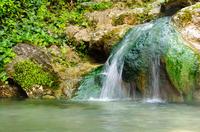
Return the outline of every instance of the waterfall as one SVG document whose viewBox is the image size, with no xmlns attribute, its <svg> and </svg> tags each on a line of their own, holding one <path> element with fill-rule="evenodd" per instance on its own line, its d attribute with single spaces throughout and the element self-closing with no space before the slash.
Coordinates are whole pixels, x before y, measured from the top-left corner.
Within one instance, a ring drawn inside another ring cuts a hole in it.
<svg viewBox="0 0 200 132">
<path fill-rule="evenodd" d="M 104 101 L 110 100 L 127 99 L 133 98 L 137 99 L 141 99 L 147 102 L 153 103 L 156 102 L 161 102 L 164 100 L 172 100 L 177 98 L 177 95 L 181 100 L 183 96 L 179 92 L 183 92 L 187 93 L 189 87 L 196 88 L 196 78 L 197 76 L 196 71 L 198 71 L 198 62 L 199 60 L 195 53 L 189 48 L 186 46 L 185 42 L 175 27 L 171 23 L 171 17 L 165 17 L 154 21 L 144 24 L 136 26 L 130 29 L 124 37 L 119 43 L 115 45 L 111 54 L 104 66 L 100 68 L 95 70 L 85 77 L 82 81 L 77 93 L 76 99 L 86 100 L 90 99 Z"/>
<path fill-rule="evenodd" d="M 117 99 L 126 97 L 126 89 L 124 88 L 123 87 L 122 73 L 123 67 L 123 51 L 126 47 L 127 49 L 127 45 L 123 45 L 116 53 L 116 54 L 111 55 L 107 61 L 105 65 L 105 70 L 104 68 L 103 74 L 106 75 L 106 79 L 104 80 L 102 90 L 100 96 L 101 99 Z"/>
<path fill-rule="evenodd" d="M 151 73 L 150 74 L 150 78 L 151 82 L 150 86 L 149 90 L 150 88 L 150 96 L 147 100 L 146 98 L 146 102 L 152 103 L 157 102 L 163 102 L 160 96 L 160 88 L 159 84 L 160 76 L 160 58 L 157 54 L 157 56 L 155 56 L 152 58 L 152 62 L 150 67 L 151 69 L 150 68 Z"/>
<path fill-rule="evenodd" d="M 135 52 L 133 58 L 130 58 L 130 61 L 133 61 L 134 65 L 128 67 L 133 70 L 138 70 L 142 69 L 140 65 L 143 65 L 143 67 L 149 67 L 149 90 L 148 101 L 161 101 L 159 84 L 160 76 L 160 62 L 161 48 L 163 44 L 165 44 L 166 39 L 162 37 L 167 33 L 163 30 L 166 26 L 164 27 L 169 20 L 168 18 L 164 18 L 159 21 L 153 22 L 148 23 L 137 26 L 131 29 L 122 41 L 118 45 L 116 52 L 112 53 L 108 59 L 104 67 L 103 73 L 105 77 L 103 81 L 102 88 L 100 96 L 100 99 L 121 99 L 128 98 L 136 93 L 130 93 L 130 91 L 135 92 L 135 86 L 133 86 L 131 81 L 124 81 L 123 77 L 124 67 L 124 63 L 126 56 L 128 56 L 129 52 Z M 126 72 L 132 76 L 137 76 L 132 74 L 128 72 Z M 146 63 L 141 64 L 141 59 Z"/>
<path fill-rule="evenodd" d="M 160 72 L 159 74 L 160 68 L 160 58 L 159 56 L 155 56 L 155 58 L 153 58 L 151 67 L 153 68 L 151 68 L 152 72 L 151 75 L 152 73 L 151 77 L 152 75 L 152 86 L 151 84 L 152 88 L 152 98 L 155 99 L 153 98 L 158 99 L 160 99 L 160 93 L 159 84 L 159 80 Z"/>
<path fill-rule="evenodd" d="M 102 74 L 106 76 L 104 80 L 103 79 L 103 84 L 100 96 L 100 99 L 107 100 L 120 99 L 127 98 L 131 95 L 135 95 L 134 91 L 135 89 L 135 88 L 132 83 L 127 83 L 123 81 L 122 76 L 123 69 L 124 63 L 124 58 L 125 54 L 139 38 L 143 32 L 141 31 L 146 30 L 147 30 L 152 27 L 152 23 L 148 23 L 138 26 L 138 28 L 135 28 L 128 33 L 119 45 L 120 45 L 117 51 L 109 57 L 106 63 Z"/>
</svg>

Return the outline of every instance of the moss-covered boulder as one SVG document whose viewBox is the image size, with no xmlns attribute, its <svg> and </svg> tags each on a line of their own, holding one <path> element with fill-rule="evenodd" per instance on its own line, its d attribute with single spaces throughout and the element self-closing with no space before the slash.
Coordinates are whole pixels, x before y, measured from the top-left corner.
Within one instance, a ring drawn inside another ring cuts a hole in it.
<svg viewBox="0 0 200 132">
<path fill-rule="evenodd" d="M 34 98 L 39 98 L 44 96 L 45 95 L 49 95 L 49 94 L 53 96 L 54 95 L 53 92 L 54 91 L 59 88 L 59 81 L 57 76 L 52 74 L 52 73 L 45 71 L 41 66 L 36 63 L 35 63 L 30 60 L 24 60 L 19 62 L 14 65 L 14 73 L 13 78 L 23 89 L 27 94 L 29 97 Z M 51 92 L 48 92 L 49 91 Z"/>
<path fill-rule="evenodd" d="M 48 48 L 41 47 L 37 47 L 30 44 L 18 44 L 12 49 L 15 51 L 16 55 L 12 62 L 7 65 L 7 72 L 11 80 L 15 82 L 17 87 L 19 87 L 27 94 L 29 98 L 47 98 L 51 99 L 56 98 L 71 98 L 76 90 L 79 81 L 81 77 L 97 65 L 92 63 L 87 57 L 80 57 L 77 53 L 67 46 L 63 46 L 57 47 L 59 46 L 54 45 Z"/>
<path fill-rule="evenodd" d="M 14 52 L 16 53 L 16 57 L 14 58 L 12 62 L 7 65 L 7 72 L 9 76 L 9 78 L 13 80 L 18 88 L 20 88 L 31 98 L 41 98 L 45 95 L 50 95 L 55 96 L 54 91 L 56 91 L 59 87 L 60 80 L 58 75 L 55 71 L 53 67 L 52 62 L 50 58 L 50 55 L 46 53 L 46 51 L 41 48 L 28 44 L 19 44 L 13 48 Z M 51 92 L 46 92 L 49 91 Z"/>
<path fill-rule="evenodd" d="M 200 7 L 200 3 L 196 3 L 196 4 L 185 8 L 181 10 L 176 14 L 174 15 L 172 20 L 173 24 L 177 27 L 177 29 L 181 34 L 181 36 L 185 42 L 177 48 L 174 44 L 173 46 L 174 47 L 170 49 L 167 55 L 166 60 L 166 67 L 168 74 L 176 88 L 184 95 L 186 95 L 187 99 L 191 100 L 193 98 L 198 100 L 199 96 L 198 92 L 200 87 L 199 82 L 200 78 L 199 74 L 200 68 L 199 70 L 200 56 L 200 47 L 199 49 L 200 41 L 200 28 L 199 30 L 200 24 L 200 11 L 199 13 Z"/>
<path fill-rule="evenodd" d="M 128 82 L 135 81 L 138 89 L 144 94 L 148 94 L 148 90 L 151 85 L 152 77 L 151 72 L 152 63 L 155 59 L 156 55 L 160 57 L 159 69 L 157 69 L 160 73 L 160 91 L 162 96 L 173 99 L 177 100 L 182 100 L 181 97 L 186 101 L 190 101 L 194 99 L 198 99 L 200 85 L 200 71 L 199 66 L 200 62 L 199 47 L 199 34 L 200 36 L 199 27 L 200 22 L 199 19 L 199 11 L 200 7 L 198 3 L 189 7 L 183 9 L 173 16 L 172 20 L 168 21 L 162 20 L 158 20 L 153 24 L 149 24 L 149 29 L 143 25 L 141 31 L 139 26 L 131 31 L 138 32 L 137 35 L 132 33 L 135 39 L 125 41 L 127 42 L 131 41 L 133 43 L 125 55 L 124 60 L 123 79 Z M 130 32 L 127 36 L 131 34 Z"/>
</svg>

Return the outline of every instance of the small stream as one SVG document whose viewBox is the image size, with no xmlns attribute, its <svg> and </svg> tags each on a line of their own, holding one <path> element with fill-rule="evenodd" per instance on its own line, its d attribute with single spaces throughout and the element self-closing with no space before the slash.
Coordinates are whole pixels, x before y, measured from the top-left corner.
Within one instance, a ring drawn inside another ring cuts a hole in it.
<svg viewBox="0 0 200 132">
<path fill-rule="evenodd" d="M 200 128 L 199 124 L 200 120 L 199 116 L 200 114 L 200 105 L 176 104 L 165 103 L 159 104 L 152 104 L 140 102 L 130 101 L 104 102 L 91 102 L 70 102 L 62 100 L 58 101 L 52 100 L 53 101 L 43 100 L 27 100 L 23 101 L 9 100 L 0 100 L 0 132 L 199 132 Z"/>
</svg>

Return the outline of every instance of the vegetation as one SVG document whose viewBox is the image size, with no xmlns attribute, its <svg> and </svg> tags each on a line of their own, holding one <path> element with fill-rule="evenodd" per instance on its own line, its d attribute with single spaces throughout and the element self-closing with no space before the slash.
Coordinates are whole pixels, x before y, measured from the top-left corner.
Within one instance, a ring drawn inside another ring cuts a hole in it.
<svg viewBox="0 0 200 132">
<path fill-rule="evenodd" d="M 58 86 L 57 82 L 57 78 L 51 74 L 45 71 L 37 64 L 36 64 L 29 60 L 25 60 L 25 61 L 20 62 L 16 64 L 15 65 L 14 67 L 15 71 L 14 75 L 14 79 L 22 88 L 26 89 L 30 88 L 35 85 L 40 85 L 47 86 L 51 88 L 56 88 Z"/>
<path fill-rule="evenodd" d="M 89 25 L 89 21 L 84 17 L 84 13 L 91 10 L 102 10 L 107 8 L 111 6 L 111 3 L 105 2 L 100 3 L 92 4 L 87 8 L 82 8 L 81 2 L 88 2 L 88 0 L 78 0 L 77 3 L 71 2 L 64 0 L 23 0 L 19 1 L 11 0 L 2 0 L 0 3 L 0 80 L 5 82 L 7 78 L 5 73 L 4 66 L 9 62 L 10 62 L 15 55 L 12 50 L 12 47 L 18 43 L 28 43 L 40 46 L 49 46 L 53 44 L 58 45 L 62 45 L 67 44 L 76 49 L 81 51 L 85 50 L 85 47 L 77 48 L 76 44 L 69 42 L 65 33 L 65 27 L 69 24 L 80 25 L 78 26 L 86 27 Z"/>
<path fill-rule="evenodd" d="M 172 45 L 167 54 L 165 58 L 166 64 L 166 68 L 168 75 L 170 79 L 173 84 L 177 89 L 188 101 L 192 99 L 193 95 L 193 93 L 198 84 L 197 83 L 199 76 L 199 55 L 197 54 L 192 50 L 184 44 L 179 43 L 181 44 L 177 45 Z"/>
</svg>

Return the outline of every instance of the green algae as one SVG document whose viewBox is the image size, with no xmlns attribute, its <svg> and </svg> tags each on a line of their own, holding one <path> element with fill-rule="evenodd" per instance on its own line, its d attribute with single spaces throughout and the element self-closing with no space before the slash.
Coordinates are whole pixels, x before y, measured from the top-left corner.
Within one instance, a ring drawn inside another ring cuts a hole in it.
<svg viewBox="0 0 200 132">
<path fill-rule="evenodd" d="M 81 80 L 80 85 L 77 92 L 75 96 L 72 100 L 85 100 L 91 98 L 98 98 L 100 94 L 102 82 L 101 81 L 102 76 L 101 72 L 102 70 L 102 66 L 99 67 L 91 71 L 89 74 L 85 75 L 83 79 Z"/>
<path fill-rule="evenodd" d="M 182 95 L 186 98 L 190 100 L 192 99 L 192 95 L 194 91 L 197 86 L 197 84 L 196 82 L 198 78 L 199 68 L 199 55 L 194 52 L 191 48 L 187 47 L 183 40 L 184 39 L 178 38 L 179 40 L 177 41 L 183 41 L 176 44 L 172 44 L 167 53 L 165 57 L 166 68 L 169 78 L 170 76 L 171 81 L 173 84 Z"/>
</svg>

